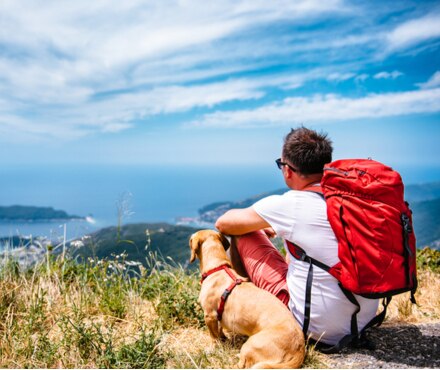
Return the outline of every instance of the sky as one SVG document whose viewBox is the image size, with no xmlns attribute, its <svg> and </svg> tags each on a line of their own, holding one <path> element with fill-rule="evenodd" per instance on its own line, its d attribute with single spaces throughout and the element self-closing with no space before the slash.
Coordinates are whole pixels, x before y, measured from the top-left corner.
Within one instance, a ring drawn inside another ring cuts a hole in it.
<svg viewBox="0 0 440 370">
<path fill-rule="evenodd" d="M 41 166 L 53 164 L 162 165 L 238 165 L 272 163 L 280 154 L 283 138 L 291 129 L 302 125 L 328 133 L 335 146 L 334 158 L 370 157 L 396 165 L 440 166 L 440 5 L 439 1 L 251 0 L 127 0 L 123 1 L 83 0 L 0 0 L 0 164 Z"/>
</svg>

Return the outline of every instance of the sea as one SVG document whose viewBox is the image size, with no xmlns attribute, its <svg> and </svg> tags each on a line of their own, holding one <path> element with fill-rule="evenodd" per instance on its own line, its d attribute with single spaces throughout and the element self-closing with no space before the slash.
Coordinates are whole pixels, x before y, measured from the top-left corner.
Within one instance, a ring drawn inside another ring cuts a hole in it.
<svg viewBox="0 0 440 370">
<path fill-rule="evenodd" d="M 10 237 L 14 235 L 33 236 L 41 236 L 51 238 L 62 237 L 65 231 L 67 239 L 79 238 L 101 228 L 113 225 L 142 222 L 160 222 L 175 223 L 183 219 L 196 217 L 200 208 L 211 203 L 221 201 L 237 201 L 265 192 L 276 190 L 285 187 L 281 173 L 273 163 L 265 165 L 230 165 L 188 166 L 170 164 L 158 166 L 53 165 L 49 166 L 8 166 L 1 168 L 0 199 L 0 206 L 19 205 L 49 207 L 82 217 L 87 217 L 87 220 L 59 220 L 51 222 L 0 222 L 0 237 Z M 406 184 L 416 184 L 440 181 L 440 164 L 438 167 L 428 166 L 395 166 Z"/>
</svg>

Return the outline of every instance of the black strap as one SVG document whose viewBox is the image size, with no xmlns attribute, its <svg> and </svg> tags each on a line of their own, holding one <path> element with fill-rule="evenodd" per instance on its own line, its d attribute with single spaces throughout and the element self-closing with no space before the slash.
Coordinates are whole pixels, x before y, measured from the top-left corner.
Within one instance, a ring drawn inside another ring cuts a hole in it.
<svg viewBox="0 0 440 370">
<path fill-rule="evenodd" d="M 343 348 L 350 344 L 353 340 L 353 334 L 349 334 L 345 336 L 336 344 L 334 345 L 328 345 L 324 343 L 320 342 L 315 342 L 315 348 L 322 352 L 326 354 L 332 354 L 340 352 Z"/>
<path fill-rule="evenodd" d="M 358 337 L 359 333 L 357 321 L 357 315 L 360 310 L 360 305 L 353 293 L 346 289 L 339 283 L 338 285 L 346 297 L 352 304 L 356 306 L 356 308 L 352 315 L 351 320 L 351 334 L 356 337 Z"/>
<path fill-rule="evenodd" d="M 311 304 L 311 292 L 313 280 L 313 264 L 311 260 L 309 262 L 309 269 L 306 284 L 305 301 L 304 314 L 303 333 L 306 338 L 310 322 Z"/>
<path fill-rule="evenodd" d="M 297 245 L 291 242 L 286 240 L 287 245 L 289 250 L 293 257 L 301 261 L 309 263 L 309 268 L 306 282 L 305 299 L 304 315 L 303 330 L 304 335 L 306 338 L 310 322 L 311 306 L 311 293 L 313 282 L 313 264 L 320 268 L 328 272 L 331 268 L 329 266 L 307 255 L 303 249 Z"/>
<path fill-rule="evenodd" d="M 418 287 L 418 281 L 416 275 L 417 274 L 413 274 L 413 287 L 411 291 L 411 295 L 410 299 L 413 304 L 417 304 L 415 297 L 415 293 Z"/>
<path fill-rule="evenodd" d="M 307 255 L 305 251 L 302 248 L 295 244 L 287 240 L 286 241 L 287 246 L 289 250 L 289 251 L 294 258 L 301 261 L 309 263 L 312 263 L 316 266 L 328 272 L 330 271 L 331 267 Z"/>
<path fill-rule="evenodd" d="M 409 286 L 411 282 L 410 267 L 410 257 L 412 257 L 412 252 L 409 243 L 409 234 L 412 233 L 412 230 L 409 217 L 404 213 L 401 214 L 401 219 L 403 234 L 403 252 L 405 260 L 405 269 L 406 285 Z"/>
<path fill-rule="evenodd" d="M 384 320 L 386 315 L 387 309 L 388 306 L 392 299 L 392 295 L 384 298 L 382 302 L 383 308 L 382 312 L 377 315 L 371 320 L 366 325 L 363 329 L 362 331 L 366 331 L 369 328 L 376 326 L 380 326 Z"/>
</svg>

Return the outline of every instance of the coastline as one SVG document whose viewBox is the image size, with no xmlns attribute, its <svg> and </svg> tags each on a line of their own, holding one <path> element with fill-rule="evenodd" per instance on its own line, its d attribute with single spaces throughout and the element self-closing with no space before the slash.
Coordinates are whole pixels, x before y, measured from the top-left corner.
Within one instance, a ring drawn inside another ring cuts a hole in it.
<svg viewBox="0 0 440 370">
<path fill-rule="evenodd" d="M 85 235 L 95 231 L 107 225 L 98 224 L 93 218 L 93 221 L 86 218 L 78 219 L 74 218 L 72 219 L 59 219 L 43 220 L 21 221 L 22 222 L 12 221 L 0 221 L 0 240 L 6 240 L 15 237 L 19 237 L 23 238 L 30 237 L 44 237 L 51 240 L 59 240 L 60 238 L 64 238 L 64 225 L 66 225 L 66 239 L 73 239 L 80 238 Z"/>
</svg>

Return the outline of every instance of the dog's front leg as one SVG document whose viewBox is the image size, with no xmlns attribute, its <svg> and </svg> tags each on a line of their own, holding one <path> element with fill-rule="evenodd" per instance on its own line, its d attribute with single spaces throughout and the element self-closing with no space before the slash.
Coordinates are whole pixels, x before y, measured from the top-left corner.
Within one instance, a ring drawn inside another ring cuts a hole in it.
<svg viewBox="0 0 440 370">
<path fill-rule="evenodd" d="M 209 330 L 210 335 L 213 339 L 218 340 L 222 332 L 220 328 L 219 327 L 219 323 L 217 319 L 217 315 L 214 311 L 214 313 L 205 314 L 204 316 L 205 322 Z"/>
</svg>

